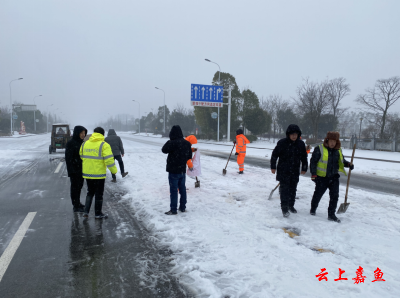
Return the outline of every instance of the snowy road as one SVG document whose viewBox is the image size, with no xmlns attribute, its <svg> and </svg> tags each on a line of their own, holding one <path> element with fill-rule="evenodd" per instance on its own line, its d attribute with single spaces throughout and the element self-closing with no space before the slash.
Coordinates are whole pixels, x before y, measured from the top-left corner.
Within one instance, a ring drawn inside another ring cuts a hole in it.
<svg viewBox="0 0 400 298">
<path fill-rule="evenodd" d="M 117 184 L 106 183 L 105 209 L 111 217 L 104 221 L 86 220 L 72 213 L 69 195 L 69 181 L 66 176 L 65 165 L 60 163 L 63 153 L 47 155 L 48 136 L 40 136 L 9 141 L 0 138 L 0 255 L 3 253 L 28 213 L 37 212 L 0 282 L 1 297 L 163 297 L 258 297 L 397 297 L 400 290 L 400 263 L 398 259 L 398 248 L 400 244 L 400 197 L 353 188 L 349 190 L 350 206 L 348 211 L 340 216 L 342 224 L 327 222 L 327 194 L 322 198 L 316 217 L 308 215 L 314 185 L 307 176 L 300 179 L 296 204 L 298 212 L 287 219 L 282 218 L 277 193 L 270 202 L 265 199 L 277 182 L 265 168 L 251 165 L 251 158 L 246 164 L 246 175 L 238 176 L 236 162 L 229 163 L 227 176 L 220 175 L 226 160 L 203 154 L 201 188 L 194 189 L 194 180 L 188 179 L 188 212 L 171 217 L 163 214 L 169 209 L 169 187 L 165 169 L 166 155 L 161 153 L 160 146 L 166 139 L 154 140 L 142 138 L 146 143 L 135 141 L 135 137 L 122 134 L 126 151 L 124 161 L 129 175 L 124 179 L 117 175 Z M 359 266 L 364 268 L 365 283 L 353 284 Z M 385 281 L 373 282 L 374 272 L 379 266 Z M 328 281 L 319 281 L 315 276 L 320 273 L 322 268 L 326 268 Z M 346 271 L 342 275 L 347 281 L 333 281 L 339 277 L 339 268 Z M 340 186 L 340 200 L 343 200 L 345 188 Z M 226 154 L 225 149 L 220 149 L 219 154 Z"/>
<path fill-rule="evenodd" d="M 170 264 L 174 266 L 172 271 L 186 287 L 198 297 L 382 297 L 397 297 L 400 292 L 400 263 L 398 259 L 398 248 L 400 244 L 400 201 L 398 196 L 380 194 L 353 188 L 349 189 L 350 206 L 347 212 L 339 216 L 341 224 L 327 221 L 328 198 L 325 193 L 315 217 L 309 216 L 310 200 L 315 186 L 307 176 L 300 180 L 296 205 L 298 213 L 285 220 L 281 213 L 277 193 L 271 201 L 266 200 L 269 190 L 276 185 L 275 177 L 266 175 L 266 169 L 245 165 L 246 175 L 238 176 L 236 163 L 229 163 L 227 176 L 223 177 L 221 171 L 226 161 L 202 154 L 202 167 L 201 188 L 194 189 L 194 180 L 187 179 L 188 195 L 187 213 L 171 217 L 163 215 L 169 208 L 169 187 L 165 169 L 166 155 L 162 154 L 159 146 L 135 141 L 133 137 L 127 138 L 122 134 L 126 150 L 125 165 L 133 177 L 133 181 L 118 179 L 118 184 L 128 192 L 122 197 L 134 207 L 135 215 L 154 236 L 154 241 L 169 247 L 173 253 Z M 361 265 L 365 283 L 355 284 L 356 271 Z M 372 282 L 377 267 L 383 272 L 385 281 Z M 315 277 L 326 267 L 328 281 L 320 281 Z M 339 276 L 339 268 L 346 271 L 341 276 L 349 280 L 335 281 Z M 340 186 L 340 201 L 344 198 L 345 187 Z M 166 140 L 146 140 L 164 144 Z"/>
<path fill-rule="evenodd" d="M 104 210 L 111 216 L 105 221 L 95 220 L 93 216 L 87 220 L 82 219 L 82 214 L 73 214 L 69 194 L 69 180 L 66 176 L 65 163 L 60 162 L 64 156 L 63 152 L 47 155 L 49 136 L 37 136 L 21 139 L 0 139 L 0 257 L 4 253 L 28 213 L 37 212 L 10 262 L 4 259 L 0 261 L 0 274 L 5 270 L 4 276 L 0 277 L 0 297 L 178 297 L 187 297 L 176 281 L 167 273 L 170 267 L 168 260 L 171 253 L 168 247 L 157 246 L 135 217 L 135 212 L 127 203 L 121 201 L 121 196 L 126 193 L 117 186 L 106 183 L 105 202 Z M 85 187 L 80 198 L 83 203 L 86 191 Z"/>
</svg>

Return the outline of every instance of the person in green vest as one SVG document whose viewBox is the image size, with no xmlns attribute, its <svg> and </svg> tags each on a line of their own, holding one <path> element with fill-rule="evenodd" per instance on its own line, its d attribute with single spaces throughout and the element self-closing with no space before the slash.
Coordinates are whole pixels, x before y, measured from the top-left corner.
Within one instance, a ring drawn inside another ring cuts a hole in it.
<svg viewBox="0 0 400 298">
<path fill-rule="evenodd" d="M 335 214 L 339 196 L 339 183 L 340 173 L 347 176 L 345 169 L 345 167 L 349 168 L 353 171 L 354 165 L 344 159 L 341 148 L 340 135 L 338 132 L 328 132 L 326 137 L 323 143 L 315 148 L 312 154 L 310 165 L 311 179 L 316 183 L 314 194 L 312 198 L 310 214 L 316 216 L 316 210 L 321 199 L 328 188 L 329 190 L 330 200 L 328 210 L 328 220 L 340 223 L 340 219 L 337 218 Z"/>
</svg>

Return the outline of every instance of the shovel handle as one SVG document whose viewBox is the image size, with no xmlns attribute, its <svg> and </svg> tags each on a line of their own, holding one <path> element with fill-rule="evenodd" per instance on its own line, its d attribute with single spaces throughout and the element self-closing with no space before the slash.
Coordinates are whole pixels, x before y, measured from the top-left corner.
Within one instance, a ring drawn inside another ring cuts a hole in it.
<svg viewBox="0 0 400 298">
<path fill-rule="evenodd" d="M 345 198 L 345 205 L 347 202 L 348 191 L 350 179 L 351 173 L 351 169 L 349 169 L 347 184 Z M 353 162 L 356 146 L 356 144 L 354 144 L 353 149 L 351 160 L 351 165 Z"/>
<path fill-rule="evenodd" d="M 235 144 L 234 144 L 229 157 L 226 165 L 225 170 L 226 170 L 228 164 L 231 156 L 234 148 L 235 148 Z"/>
</svg>

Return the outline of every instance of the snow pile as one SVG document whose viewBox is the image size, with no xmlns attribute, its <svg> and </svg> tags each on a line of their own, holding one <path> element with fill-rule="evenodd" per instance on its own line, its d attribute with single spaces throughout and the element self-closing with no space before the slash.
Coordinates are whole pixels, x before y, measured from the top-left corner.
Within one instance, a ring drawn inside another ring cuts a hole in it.
<svg viewBox="0 0 400 298">
<path fill-rule="evenodd" d="M 338 216 L 342 221 L 341 225 L 327 220 L 328 195 L 324 195 L 315 217 L 309 216 L 310 202 L 315 187 L 309 178 L 301 178 L 298 188 L 297 214 L 292 214 L 287 220 L 282 217 L 277 191 L 271 201 L 267 200 L 269 193 L 277 184 L 273 175 L 264 169 L 245 166 L 245 175 L 238 176 L 236 163 L 229 163 L 227 176 L 222 176 L 225 160 L 202 155 L 202 169 L 201 188 L 194 188 L 194 180 L 187 178 L 188 196 L 187 213 L 180 213 L 176 216 L 167 216 L 163 213 L 169 210 L 169 188 L 167 174 L 165 170 L 166 155 L 161 153 L 160 147 L 124 140 L 126 169 L 131 175 L 117 181 L 129 192 L 123 199 L 130 201 L 135 211 L 135 215 L 151 232 L 161 245 L 166 245 L 173 251 L 172 272 L 199 297 L 397 297 L 400 292 L 400 262 L 397 257 L 400 243 L 400 204 L 399 197 L 372 193 L 350 189 L 349 194 L 350 207 L 346 213 Z M 359 266 L 364 267 L 365 283 L 355 284 L 353 279 Z M 385 282 L 372 282 L 377 266 L 383 271 Z M 314 276 L 320 273 L 322 268 L 326 268 L 328 281 L 320 281 Z M 339 275 L 339 268 L 346 271 L 341 277 L 347 277 L 348 281 L 334 281 Z M 299 235 L 293 238 L 284 232 L 284 228 Z M 343 201 L 345 188 L 340 187 L 340 202 Z M 318 248 L 333 252 L 319 253 Z"/>
</svg>

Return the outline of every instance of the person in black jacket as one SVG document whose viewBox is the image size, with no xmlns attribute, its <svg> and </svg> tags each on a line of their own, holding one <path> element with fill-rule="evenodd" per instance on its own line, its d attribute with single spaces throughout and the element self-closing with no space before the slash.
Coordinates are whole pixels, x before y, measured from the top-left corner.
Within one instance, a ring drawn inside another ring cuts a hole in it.
<svg viewBox="0 0 400 298">
<path fill-rule="evenodd" d="M 166 170 L 169 174 L 170 196 L 170 211 L 166 212 L 167 215 L 177 215 L 178 188 L 180 195 L 180 202 L 179 209 L 181 212 L 185 212 L 187 199 L 185 182 L 186 176 L 186 162 L 192 158 L 191 144 L 183 138 L 183 134 L 179 125 L 174 125 L 171 129 L 169 136 L 170 140 L 166 142 L 162 148 L 163 154 L 168 154 Z"/>
<path fill-rule="evenodd" d="M 121 174 L 123 178 L 129 173 L 124 171 L 124 164 L 122 158 L 123 156 L 124 158 L 124 149 L 123 144 L 121 139 L 116 133 L 114 129 L 109 129 L 108 134 L 109 135 L 105 138 L 105 142 L 107 142 L 111 147 L 114 157 L 114 159 L 118 161 L 120 169 Z M 116 175 L 112 173 L 112 182 L 116 184 Z"/>
<path fill-rule="evenodd" d="M 79 151 L 84 139 L 87 134 L 86 128 L 82 126 L 75 126 L 74 129 L 72 138 L 66 145 L 65 154 L 65 158 L 68 175 L 70 178 L 71 185 L 70 192 L 73 209 L 74 212 L 84 212 L 84 205 L 80 203 L 80 194 L 84 183 L 84 179 L 82 176 L 82 159 L 80 158 Z"/>
<path fill-rule="evenodd" d="M 297 185 L 299 181 L 300 169 L 300 161 L 301 163 L 301 174 L 306 174 L 308 166 L 307 154 L 305 144 L 300 138 L 301 134 L 300 128 L 294 124 L 290 124 L 286 131 L 286 138 L 279 140 L 275 148 L 272 153 L 270 164 L 271 164 L 271 171 L 274 175 L 277 170 L 277 176 L 276 180 L 280 182 L 280 195 L 282 212 L 284 217 L 288 217 L 290 215 L 289 211 L 292 213 L 297 213 L 297 211 L 294 207 L 297 188 Z M 278 165 L 276 165 L 279 158 Z"/>
<path fill-rule="evenodd" d="M 314 149 L 310 163 L 311 179 L 316 183 L 314 195 L 312 197 L 310 213 L 312 215 L 316 215 L 316 210 L 322 197 L 329 187 L 329 194 L 330 198 L 328 210 L 328 220 L 340 223 L 340 219 L 337 218 L 335 214 L 339 196 L 339 180 L 340 176 L 338 172 L 342 172 L 345 176 L 347 174 L 344 168 L 347 167 L 352 170 L 354 169 L 354 165 L 347 161 L 343 156 L 341 149 L 340 135 L 339 132 L 328 132 L 326 137 L 323 143 Z"/>
</svg>

